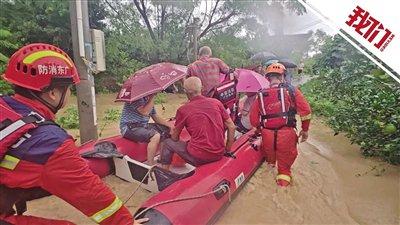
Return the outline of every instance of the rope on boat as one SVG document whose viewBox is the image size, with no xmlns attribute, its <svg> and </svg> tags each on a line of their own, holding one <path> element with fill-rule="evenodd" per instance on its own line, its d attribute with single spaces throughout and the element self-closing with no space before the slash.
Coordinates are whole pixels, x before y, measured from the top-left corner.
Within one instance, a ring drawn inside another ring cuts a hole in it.
<svg viewBox="0 0 400 225">
<path fill-rule="evenodd" d="M 140 187 L 143 183 L 146 178 L 150 175 L 153 170 L 153 168 L 156 166 L 152 166 L 145 175 L 138 185 L 134 191 L 128 198 L 128 199 L 123 202 L 124 205 L 134 196 Z"/>
<path fill-rule="evenodd" d="M 149 210 L 158 206 L 174 202 L 189 200 L 191 200 L 205 197 L 209 195 L 215 194 L 217 192 L 221 190 L 225 193 L 225 192 L 229 192 L 228 193 L 229 202 L 231 202 L 231 192 L 230 188 L 227 184 L 223 184 L 218 188 L 217 189 L 207 193 L 200 195 L 195 196 L 187 197 L 172 199 L 160 202 L 152 205 L 146 208 L 139 213 L 135 216 L 135 219 L 137 219 L 143 214 Z"/>
</svg>

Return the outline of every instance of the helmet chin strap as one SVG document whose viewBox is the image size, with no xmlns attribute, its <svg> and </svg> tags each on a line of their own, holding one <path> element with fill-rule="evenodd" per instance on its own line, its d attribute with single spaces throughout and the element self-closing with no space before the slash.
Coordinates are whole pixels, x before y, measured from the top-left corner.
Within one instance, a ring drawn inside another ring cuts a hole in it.
<svg viewBox="0 0 400 225">
<path fill-rule="evenodd" d="M 56 110 L 56 112 L 53 113 L 59 112 L 57 111 L 60 110 L 61 109 L 65 99 L 66 94 L 68 87 L 69 86 L 65 87 L 63 91 L 62 90 L 62 94 L 58 104 L 55 108 Z"/>
<path fill-rule="evenodd" d="M 61 97 L 57 105 L 58 106 L 54 106 L 50 103 L 43 99 L 37 95 L 32 91 L 30 91 L 30 94 L 47 107 L 55 114 L 57 113 L 59 109 L 61 109 L 62 106 L 64 102 L 68 86 L 67 88 L 66 86 L 62 92 Z"/>
</svg>

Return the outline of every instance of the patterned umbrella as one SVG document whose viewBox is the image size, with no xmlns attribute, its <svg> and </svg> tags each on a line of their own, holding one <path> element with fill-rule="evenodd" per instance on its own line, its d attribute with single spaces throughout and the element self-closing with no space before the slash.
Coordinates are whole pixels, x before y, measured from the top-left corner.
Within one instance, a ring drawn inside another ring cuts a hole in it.
<svg viewBox="0 0 400 225">
<path fill-rule="evenodd" d="M 125 81 L 115 101 L 132 102 L 148 95 L 159 92 L 166 89 L 170 85 L 186 76 L 187 68 L 186 66 L 170 63 L 158 63 L 142 69 L 138 71 L 131 75 L 129 79 Z"/>
</svg>

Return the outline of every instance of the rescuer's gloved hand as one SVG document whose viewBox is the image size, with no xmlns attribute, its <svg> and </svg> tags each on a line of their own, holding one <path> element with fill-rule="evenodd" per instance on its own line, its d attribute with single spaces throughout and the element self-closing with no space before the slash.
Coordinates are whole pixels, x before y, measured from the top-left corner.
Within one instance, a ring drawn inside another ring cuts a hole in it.
<svg viewBox="0 0 400 225">
<path fill-rule="evenodd" d="M 302 130 L 302 132 L 301 130 L 299 134 L 300 142 L 303 142 L 307 140 L 308 138 L 308 131 L 306 131 Z"/>
</svg>

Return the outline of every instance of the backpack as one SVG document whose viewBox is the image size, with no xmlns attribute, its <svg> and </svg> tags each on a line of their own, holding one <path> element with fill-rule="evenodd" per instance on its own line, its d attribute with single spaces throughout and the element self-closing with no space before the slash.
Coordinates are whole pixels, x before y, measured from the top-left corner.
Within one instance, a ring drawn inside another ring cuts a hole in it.
<svg viewBox="0 0 400 225">
<path fill-rule="evenodd" d="M 262 91 L 258 93 L 261 115 L 260 119 L 260 123 L 263 128 L 270 129 L 279 129 L 283 127 L 296 127 L 296 120 L 295 116 L 297 112 L 296 108 L 295 91 L 294 87 L 291 85 L 286 83 L 282 83 L 275 87 L 269 88 Z"/>
<path fill-rule="evenodd" d="M 224 82 L 213 89 L 212 95 L 212 98 L 218 99 L 225 107 L 226 108 L 232 108 L 236 102 L 237 98 L 236 84 L 236 80 L 230 80 L 225 82 Z"/>
<path fill-rule="evenodd" d="M 232 120 L 234 120 L 237 116 L 239 104 L 239 99 L 238 94 L 236 88 L 237 83 L 237 79 L 233 79 L 235 80 L 230 80 L 226 81 L 214 88 L 211 96 L 216 99 L 220 101 L 226 109 L 229 109 Z"/>
<path fill-rule="evenodd" d="M 21 115 L 13 110 L 4 100 L 1 96 L 0 99 L 0 115 L 2 116 L 0 119 L 0 167 L 12 170 L 16 167 L 15 158 L 5 154 L 9 149 L 18 146 L 29 137 L 28 132 L 42 125 L 58 125 L 52 121 L 46 119 L 36 112 L 32 111 L 26 116 Z M 0 214 L 11 215 L 15 213 L 13 206 L 15 203 L 15 208 L 18 215 L 22 215 L 26 210 L 26 201 L 44 197 L 51 194 L 39 187 L 23 189 L 25 188 L 9 188 L 4 185 L 0 184 Z"/>
<path fill-rule="evenodd" d="M 26 138 L 27 132 L 31 130 L 36 128 L 41 125 L 57 125 L 53 121 L 45 120 L 41 115 L 36 112 L 32 111 L 26 116 L 21 115 L 13 110 L 4 100 L 4 99 L 0 97 L 0 112 L 1 116 L 0 123 L 0 157 L 1 167 L 7 168 L 11 166 L 7 162 L 7 160 L 3 160 L 5 157 L 8 150 L 14 146 L 15 147 L 22 143 Z"/>
</svg>

